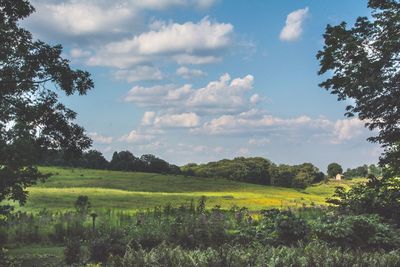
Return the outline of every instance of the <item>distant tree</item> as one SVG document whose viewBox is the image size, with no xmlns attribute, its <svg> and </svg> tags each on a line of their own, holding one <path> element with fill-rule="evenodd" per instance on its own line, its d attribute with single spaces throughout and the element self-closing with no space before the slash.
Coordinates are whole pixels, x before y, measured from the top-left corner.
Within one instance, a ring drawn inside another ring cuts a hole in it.
<svg viewBox="0 0 400 267">
<path fill-rule="evenodd" d="M 296 175 L 296 173 L 295 169 L 291 166 L 282 164 L 275 168 L 274 174 L 272 180 L 272 184 L 276 186 L 291 187 L 293 183 L 293 181 Z"/>
<path fill-rule="evenodd" d="M 151 154 L 141 155 L 140 159 L 144 164 L 146 171 L 150 172 L 161 173 L 169 173 L 170 171 L 170 167 L 169 163 Z"/>
<path fill-rule="evenodd" d="M 342 174 L 343 172 L 343 170 L 341 166 L 337 163 L 332 163 L 328 165 L 327 171 L 328 177 L 332 178 L 336 176 L 338 174 Z"/>
<path fill-rule="evenodd" d="M 319 75 L 327 73 L 330 77 L 319 85 L 337 96 L 339 101 L 351 99 L 354 104 L 347 105 L 345 114 L 349 117 L 358 115 L 359 119 L 364 120 L 370 130 L 377 129 L 379 132 L 378 136 L 368 138 L 369 141 L 379 143 L 384 149 L 384 153 L 379 160 L 382 166 L 389 164 L 394 174 L 400 174 L 400 46 L 400 2 L 396 0 L 368 0 L 368 7 L 372 9 L 372 17 L 359 17 L 354 26 L 349 29 L 344 21 L 336 26 L 328 25 L 324 34 L 325 44 L 322 51 L 318 52 L 317 57 L 320 62 Z"/>
<path fill-rule="evenodd" d="M 66 156 L 73 157 L 81 154 L 82 150 L 86 149 L 91 146 L 91 141 L 84 133 L 84 129 L 73 122 L 77 114 L 59 102 L 57 91 L 68 96 L 76 93 L 82 95 L 93 87 L 93 83 L 88 72 L 71 69 L 68 60 L 61 58 L 62 49 L 60 45 L 53 46 L 40 41 L 33 40 L 31 33 L 20 27 L 20 21 L 30 15 L 35 10 L 27 0 L 0 0 L 0 161 L 0 202 L 8 199 L 18 201 L 21 205 L 26 202 L 28 193 L 25 188 L 49 176 L 40 173 L 36 166 L 43 150 L 52 149 L 63 150 Z"/>
<path fill-rule="evenodd" d="M 104 157 L 101 152 L 100 152 L 96 150 L 90 150 L 87 152 L 83 153 L 82 157 L 79 164 L 80 166 L 81 167 L 95 169 L 106 169 L 108 165 L 108 162 Z"/>
<path fill-rule="evenodd" d="M 325 180 L 325 175 L 324 173 L 319 171 L 319 173 L 318 171 L 314 177 L 313 183 L 317 183 L 321 182 Z"/>
<path fill-rule="evenodd" d="M 297 188 L 305 188 L 309 185 L 312 184 L 314 177 L 310 175 L 310 174 L 306 172 L 301 171 L 297 173 L 292 182 L 292 187 Z"/>
<path fill-rule="evenodd" d="M 139 158 L 135 157 L 131 152 L 127 151 L 123 151 L 119 152 L 114 152 L 110 163 L 110 167 L 112 170 L 129 171 L 137 171 L 142 170 L 142 164 L 139 159 Z"/>
</svg>

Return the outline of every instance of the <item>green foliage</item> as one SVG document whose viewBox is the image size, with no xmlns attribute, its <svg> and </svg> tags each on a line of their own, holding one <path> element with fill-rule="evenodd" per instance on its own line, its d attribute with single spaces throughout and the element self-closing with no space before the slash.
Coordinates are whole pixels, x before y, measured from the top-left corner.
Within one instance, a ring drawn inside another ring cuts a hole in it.
<svg viewBox="0 0 400 267">
<path fill-rule="evenodd" d="M 382 166 L 390 163 L 395 173 L 400 173 L 400 131 L 399 122 L 400 118 L 399 105 L 399 84 L 400 30 L 400 3 L 396 0 L 368 0 L 368 7 L 372 9 L 372 14 L 368 17 L 358 17 L 353 27 L 349 28 L 345 22 L 335 26 L 328 25 L 324 34 L 325 44 L 323 50 L 318 52 L 317 57 L 320 62 L 319 74 L 331 73 L 330 77 L 319 85 L 337 96 L 340 101 L 350 99 L 354 100 L 354 104 L 346 106 L 346 115 L 350 117 L 357 114 L 360 119 L 365 121 L 367 127 L 371 130 L 376 129 L 380 132 L 377 136 L 369 138 L 370 141 L 379 143 L 385 149 L 385 153 L 380 162 Z"/>
<path fill-rule="evenodd" d="M 239 157 L 232 160 L 223 159 L 217 162 L 212 162 L 205 164 L 191 164 L 181 167 L 182 173 L 188 176 L 209 177 L 222 177 L 233 180 L 250 183 L 266 185 L 273 185 L 287 187 L 304 188 L 312 184 L 323 180 L 323 174 L 314 166 L 310 163 L 304 163 L 300 165 L 288 166 L 290 165 L 281 165 L 277 166 L 268 160 L 260 157 L 250 158 Z"/>
<path fill-rule="evenodd" d="M 358 248 L 371 250 L 372 249 L 383 249 L 388 250 L 398 248 L 400 244 L 400 231 L 393 226 L 384 222 L 378 215 L 347 215 L 346 216 L 334 217 L 328 216 L 312 222 L 313 233 L 318 239 L 340 247 L 357 249 Z"/>
<path fill-rule="evenodd" d="M 371 179 L 365 184 L 356 185 L 348 191 L 341 187 L 337 188 L 333 198 L 329 199 L 328 202 L 337 206 L 344 212 L 349 212 L 357 214 L 378 214 L 387 219 L 391 219 L 400 226 L 400 178 L 383 178 L 379 179 L 371 176 Z"/>
<path fill-rule="evenodd" d="M 81 247 L 81 242 L 80 240 L 75 238 L 76 239 L 69 240 L 66 245 L 64 252 L 64 254 L 65 262 L 69 265 L 73 264 L 78 263 L 81 261 L 82 254 Z"/>
<path fill-rule="evenodd" d="M 197 249 L 193 250 L 187 250 L 177 246 L 170 246 L 163 244 L 150 250 L 135 250 L 128 248 L 121 262 L 121 265 L 110 265 L 113 266 L 131 267 L 184 266 L 197 266 L 201 267 L 220 266 L 240 267 L 245 266 L 321 266 L 333 267 L 338 266 L 344 267 L 359 266 L 394 267 L 400 265 L 400 257 L 399 251 L 394 251 L 390 253 L 378 252 L 367 252 L 343 250 L 324 244 L 315 242 L 298 247 L 265 247 L 258 244 L 242 245 L 226 245 L 217 249 L 209 248 L 202 250 Z"/>
<path fill-rule="evenodd" d="M 126 243 L 124 233 L 119 230 L 114 230 L 107 232 L 98 232 L 97 236 L 91 241 L 89 246 L 90 256 L 90 261 L 97 263 L 106 263 L 110 256 L 123 256 L 125 252 L 126 247 Z"/>
<path fill-rule="evenodd" d="M 367 177 L 368 175 L 372 175 L 376 177 L 382 177 L 383 172 L 381 168 L 373 164 L 369 165 L 369 166 L 365 164 L 365 165 L 360 166 L 353 169 L 348 168 L 344 173 L 344 177 L 347 179 L 352 178 L 363 177 Z"/>
<path fill-rule="evenodd" d="M 332 163 L 328 165 L 327 171 L 328 177 L 333 178 L 338 174 L 342 174 L 343 172 L 343 170 L 341 166 L 337 163 Z"/>
<path fill-rule="evenodd" d="M 84 133 L 84 129 L 73 122 L 77 114 L 58 101 L 58 94 L 50 88 L 58 88 L 60 92 L 70 95 L 77 93 L 83 95 L 94 86 L 89 73 L 79 70 L 70 69 L 69 61 L 61 57 L 62 49 L 60 45 L 52 46 L 41 41 L 34 41 L 30 32 L 20 27 L 20 21 L 30 15 L 35 10 L 27 0 L 16 0 L 14 1 L 0 1 L 0 8 L 1 12 L 0 23 L 0 83 L 0 202 L 7 200 L 15 200 L 24 205 L 27 199 L 26 187 L 33 185 L 39 180 L 43 180 L 49 176 L 41 174 L 35 166 L 44 150 L 49 149 L 59 149 L 65 151 L 67 156 L 76 156 L 91 145 L 91 141 Z"/>
<path fill-rule="evenodd" d="M 306 221 L 296 216 L 292 212 L 288 211 L 284 211 L 279 213 L 275 220 L 275 229 L 278 239 L 278 241 L 284 244 L 289 245 L 305 239 L 308 236 L 309 228 Z"/>
<path fill-rule="evenodd" d="M 238 181 L 260 184 L 267 185 L 271 183 L 272 170 L 273 164 L 268 160 L 260 157 L 250 158 L 239 157 L 232 160 L 223 159 L 217 162 L 210 162 L 206 164 L 197 165 L 191 164 L 186 165 L 181 168 L 184 174 L 193 175 L 201 177 L 222 177 Z"/>
</svg>

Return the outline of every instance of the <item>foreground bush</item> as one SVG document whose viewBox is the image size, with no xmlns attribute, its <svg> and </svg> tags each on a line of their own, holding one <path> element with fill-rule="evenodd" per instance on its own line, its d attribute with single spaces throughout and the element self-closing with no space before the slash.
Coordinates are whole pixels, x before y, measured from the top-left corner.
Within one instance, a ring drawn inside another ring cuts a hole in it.
<svg viewBox="0 0 400 267">
<path fill-rule="evenodd" d="M 314 235 L 318 240 L 322 240 L 335 246 L 339 246 L 345 248 L 357 248 L 367 250 L 383 249 L 388 250 L 395 249 L 400 247 L 400 232 L 393 225 L 383 222 L 382 218 L 377 215 L 344 215 L 340 216 L 327 216 L 311 223 Z"/>
<path fill-rule="evenodd" d="M 139 249 L 135 250 L 128 248 L 125 254 L 122 258 L 113 257 L 109 262 L 109 266 L 128 267 L 158 267 L 183 267 L 187 266 L 210 267 L 230 266 L 231 267 L 254 266 L 338 266 L 346 267 L 347 266 L 370 266 L 381 267 L 400 266 L 400 251 L 393 251 L 389 253 L 379 252 L 366 252 L 346 250 L 332 247 L 326 244 L 313 242 L 303 246 L 295 247 L 265 247 L 256 244 L 249 246 L 238 245 L 234 246 L 225 245 L 217 249 L 209 248 L 202 250 L 198 249 L 194 250 L 185 250 L 180 247 L 169 246 L 164 243 L 150 250 Z"/>
</svg>

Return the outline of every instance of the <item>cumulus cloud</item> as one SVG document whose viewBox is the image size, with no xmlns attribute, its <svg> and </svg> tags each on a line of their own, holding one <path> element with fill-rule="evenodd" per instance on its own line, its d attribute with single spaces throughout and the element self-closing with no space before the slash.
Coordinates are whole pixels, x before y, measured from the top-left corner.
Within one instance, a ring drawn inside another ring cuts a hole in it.
<svg viewBox="0 0 400 267">
<path fill-rule="evenodd" d="M 111 137 L 102 135 L 96 132 L 90 132 L 92 133 L 88 133 L 88 136 L 96 142 L 102 144 L 111 144 L 113 142 L 113 138 Z"/>
<path fill-rule="evenodd" d="M 303 23 L 309 12 L 309 10 L 307 6 L 306 8 L 300 9 L 292 12 L 287 16 L 286 23 L 280 34 L 280 40 L 285 41 L 294 41 L 298 39 L 301 35 L 303 31 Z"/>
<path fill-rule="evenodd" d="M 152 140 L 156 137 L 154 135 L 146 133 L 141 132 L 136 130 L 132 130 L 131 132 L 119 138 L 119 142 L 120 141 L 131 143 L 142 143 L 147 141 L 147 142 Z"/>
<path fill-rule="evenodd" d="M 174 114 L 165 114 L 154 118 L 154 126 L 159 127 L 181 128 L 188 128 L 195 127 L 199 125 L 200 120 L 199 116 L 192 112 L 188 113 Z"/>
<path fill-rule="evenodd" d="M 153 111 L 146 111 L 143 116 L 142 121 L 142 125 L 152 125 L 155 117 L 156 115 L 157 114 Z"/>
<path fill-rule="evenodd" d="M 205 76 L 206 74 L 202 70 L 196 69 L 191 69 L 187 67 L 183 66 L 181 67 L 180 67 L 176 70 L 176 74 L 180 76 L 185 79 L 192 79 L 190 78 Z"/>
<path fill-rule="evenodd" d="M 248 94 L 253 87 L 254 78 L 251 74 L 241 78 L 231 79 L 230 74 L 223 74 L 219 80 L 210 82 L 204 87 L 195 89 L 189 84 L 181 86 L 167 85 L 148 87 L 136 86 L 132 88 L 124 98 L 125 101 L 134 103 L 142 107 L 157 107 L 161 109 L 184 110 L 189 110 L 202 114 L 233 113 L 243 111 L 255 104 L 254 97 L 252 102 Z"/>
<path fill-rule="evenodd" d="M 141 66 L 137 66 L 132 69 L 128 69 L 118 70 L 114 73 L 116 79 L 120 80 L 124 80 L 131 83 L 139 81 L 158 81 L 163 79 L 163 75 L 161 71 L 156 67 L 145 65 Z"/>
<path fill-rule="evenodd" d="M 124 98 L 125 101 L 134 103 L 142 107 L 148 107 L 171 108 L 177 108 L 182 106 L 185 98 L 192 94 L 193 90 L 190 85 L 184 85 L 180 87 L 170 84 L 166 85 L 158 85 L 150 87 L 134 86 L 127 94 Z"/>
<path fill-rule="evenodd" d="M 362 121 L 357 118 L 350 118 L 352 119 L 337 120 L 334 124 L 333 129 L 333 133 L 334 137 L 331 141 L 333 142 L 331 143 L 337 144 L 342 143 L 349 140 L 361 135 L 363 132 L 365 128 L 365 122 Z"/>
<path fill-rule="evenodd" d="M 119 0 L 110 1 L 102 0 L 82 0 L 78 1 L 72 0 L 32 0 L 33 4 L 37 11 L 27 19 L 27 25 L 32 27 L 37 32 L 41 35 L 73 37 L 86 38 L 100 37 L 106 39 L 115 34 L 125 36 L 132 32 L 134 25 L 140 25 L 142 19 L 141 13 L 154 10 L 158 11 L 176 7 L 194 8 L 201 9 L 208 8 L 215 4 L 216 0 L 129 0 L 131 1 Z"/>
<path fill-rule="evenodd" d="M 136 35 L 132 38 L 109 43 L 97 51 L 95 55 L 88 60 L 88 65 L 109 66 L 120 68 L 125 68 L 155 60 L 173 60 L 179 63 L 201 64 L 213 62 L 219 60 L 219 52 L 227 48 L 231 43 L 231 35 L 233 31 L 233 25 L 226 23 L 219 23 L 211 21 L 207 16 L 198 23 L 188 22 L 182 24 L 176 23 L 167 23 L 161 22 L 157 24 L 153 30 Z"/>
<path fill-rule="evenodd" d="M 247 113 L 242 113 L 238 115 L 223 115 L 203 124 L 202 127 L 194 130 L 198 132 L 210 134 L 228 134 L 243 133 L 260 132 L 264 131 L 269 128 L 278 127 L 287 127 L 302 126 L 306 125 L 316 127 L 321 127 L 324 121 L 320 119 L 313 120 L 307 116 L 300 116 L 295 118 L 287 119 L 271 116 L 273 115 L 265 115 L 255 114 L 251 116 Z"/>
<path fill-rule="evenodd" d="M 257 136 L 248 140 L 248 144 L 253 145 L 262 146 L 271 142 L 271 136 L 279 136 L 287 138 L 291 135 L 303 142 L 313 139 L 315 141 L 317 137 L 320 141 L 332 144 L 341 144 L 362 136 L 366 137 L 368 130 L 364 128 L 365 122 L 356 118 L 337 120 L 329 120 L 323 117 L 315 118 L 311 118 L 304 115 L 293 118 L 282 118 L 270 115 L 263 110 L 252 109 L 246 112 L 234 115 L 224 115 L 214 118 L 191 130 L 192 133 L 210 135 L 247 135 L 251 134 Z M 267 133 L 270 137 L 264 137 Z"/>
<path fill-rule="evenodd" d="M 253 104 L 257 104 L 259 101 L 260 103 L 261 97 L 257 94 L 253 94 L 250 99 L 250 102 Z"/>
<path fill-rule="evenodd" d="M 137 12 L 131 6 L 127 5 L 118 4 L 106 1 L 92 1 L 88 0 L 80 1 L 53 1 L 35 0 L 34 4 L 37 11 L 27 20 L 27 24 L 32 27 L 41 34 L 54 35 L 70 37 L 85 37 L 104 36 L 112 34 L 117 34 L 127 30 L 128 23 L 136 20 Z"/>
</svg>

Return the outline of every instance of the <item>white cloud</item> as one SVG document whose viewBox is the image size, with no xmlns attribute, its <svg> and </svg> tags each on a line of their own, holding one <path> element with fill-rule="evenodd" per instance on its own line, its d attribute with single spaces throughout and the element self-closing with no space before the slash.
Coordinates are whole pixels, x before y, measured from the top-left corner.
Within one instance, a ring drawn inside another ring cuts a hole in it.
<svg viewBox="0 0 400 267">
<path fill-rule="evenodd" d="M 215 118 L 210 121 L 203 124 L 201 128 L 195 129 L 194 128 L 194 132 L 200 132 L 210 134 L 222 134 L 247 133 L 264 131 L 268 128 L 279 127 L 290 127 L 307 125 L 310 126 L 319 126 L 320 119 L 314 120 L 306 116 L 300 116 L 295 118 L 289 119 L 284 119 L 277 117 L 269 115 L 264 115 L 256 114 L 253 116 L 249 116 L 248 113 L 242 113 L 238 115 L 225 115 Z"/>
<path fill-rule="evenodd" d="M 260 102 L 261 98 L 258 94 L 253 94 L 250 99 L 250 101 L 252 104 L 256 104 Z"/>
<path fill-rule="evenodd" d="M 132 68 L 134 69 L 129 69 L 119 70 L 115 72 L 115 78 L 121 80 L 125 80 L 130 83 L 140 81 L 156 81 L 161 80 L 163 79 L 163 75 L 161 71 L 157 68 L 152 66 L 144 65 L 143 66 L 139 66 Z"/>
<path fill-rule="evenodd" d="M 301 35 L 303 31 L 303 23 L 309 12 L 309 10 L 307 6 L 306 8 L 300 9 L 292 12 L 287 16 L 286 23 L 280 34 L 280 39 L 283 41 L 293 41 L 298 39 Z"/>
<path fill-rule="evenodd" d="M 196 69 L 191 69 L 184 66 L 181 67 L 180 67 L 176 70 L 176 74 L 184 78 L 185 79 L 191 79 L 191 78 L 204 76 L 206 75 L 202 70 Z"/>
<path fill-rule="evenodd" d="M 200 108 L 203 110 L 207 110 L 212 113 L 218 110 L 233 111 L 239 110 L 246 106 L 249 102 L 245 95 L 253 86 L 254 77 L 252 75 L 248 75 L 243 78 L 237 78 L 232 80 L 228 73 L 221 76 L 219 81 L 210 82 L 206 87 L 196 90 L 187 101 L 187 105 L 190 107 L 195 107 Z"/>
<path fill-rule="evenodd" d="M 39 33 L 51 36 L 57 35 L 83 37 L 91 37 L 96 36 L 105 39 L 110 38 L 110 34 L 127 35 L 134 29 L 135 25 L 141 24 L 142 14 L 146 11 L 156 10 L 158 11 L 176 7 L 180 7 L 200 9 L 208 8 L 215 4 L 216 0 L 131 0 L 127 1 L 123 0 L 115 0 L 111 1 L 103 0 L 32 0 L 33 4 L 37 12 L 28 18 L 27 22 L 28 26 L 32 26 Z"/>
<path fill-rule="evenodd" d="M 179 63 L 189 63 L 193 64 L 204 63 L 209 63 L 218 60 L 220 51 L 228 48 L 231 43 L 231 35 L 234 27 L 230 24 L 213 22 L 207 17 L 197 23 L 187 22 L 182 24 L 176 23 L 157 23 L 156 29 L 137 35 L 132 38 L 110 43 L 101 48 L 96 54 L 89 59 L 88 64 L 92 65 L 109 66 L 120 68 L 127 68 L 134 65 L 146 63 L 155 60 L 174 60 Z"/>
<path fill-rule="evenodd" d="M 125 31 L 127 22 L 134 20 L 137 14 L 135 10 L 128 5 L 114 4 L 110 4 L 106 2 L 98 1 L 55 1 L 42 1 L 38 0 L 34 2 L 37 11 L 28 19 L 28 23 L 32 24 L 39 31 L 49 32 L 55 34 L 62 34 L 68 36 L 89 36 L 113 34 Z"/>
<path fill-rule="evenodd" d="M 200 119 L 195 113 L 191 112 L 190 113 L 172 114 L 167 114 L 155 117 L 154 121 L 154 125 L 157 127 L 162 127 L 181 128 L 188 128 L 195 127 L 199 125 Z"/>
<path fill-rule="evenodd" d="M 154 140 L 154 135 L 149 134 L 145 133 L 142 133 L 136 130 L 132 130 L 131 132 L 126 135 L 123 135 L 119 140 L 124 142 L 133 143 L 139 143 L 151 141 L 153 138 Z"/>
<path fill-rule="evenodd" d="M 332 143 L 337 144 L 342 143 L 349 140 L 354 138 L 360 136 L 365 128 L 365 122 L 362 121 L 357 118 L 352 118 L 350 119 L 338 120 L 334 123 L 333 132 L 334 138 L 332 139 Z"/>
<path fill-rule="evenodd" d="M 125 101 L 134 103 L 143 107 L 157 107 L 163 109 L 183 111 L 188 110 L 203 114 L 233 113 L 243 111 L 255 104 L 247 94 L 253 87 L 254 78 L 251 74 L 241 78 L 237 78 L 232 80 L 229 74 L 223 74 L 219 80 L 210 82 L 204 87 L 197 89 L 193 89 L 191 84 L 187 84 L 182 86 L 168 85 L 148 87 L 136 86 L 132 88 L 124 99 Z"/>
<path fill-rule="evenodd" d="M 146 111 L 144 114 L 143 118 L 142 119 L 142 125 L 149 125 L 153 124 L 155 116 L 156 116 L 156 113 L 153 111 Z"/>
<path fill-rule="evenodd" d="M 168 85 L 159 85 L 150 87 L 136 86 L 132 88 L 124 98 L 125 101 L 134 103 L 142 107 L 166 107 L 164 108 L 178 107 L 182 105 L 185 98 L 189 96 L 192 92 L 191 85 L 185 85 L 180 87 L 170 84 Z"/>
<path fill-rule="evenodd" d="M 113 138 L 111 137 L 102 135 L 96 132 L 87 133 L 89 134 L 87 135 L 94 141 L 98 143 L 105 144 L 111 144 L 113 142 Z"/>
</svg>

